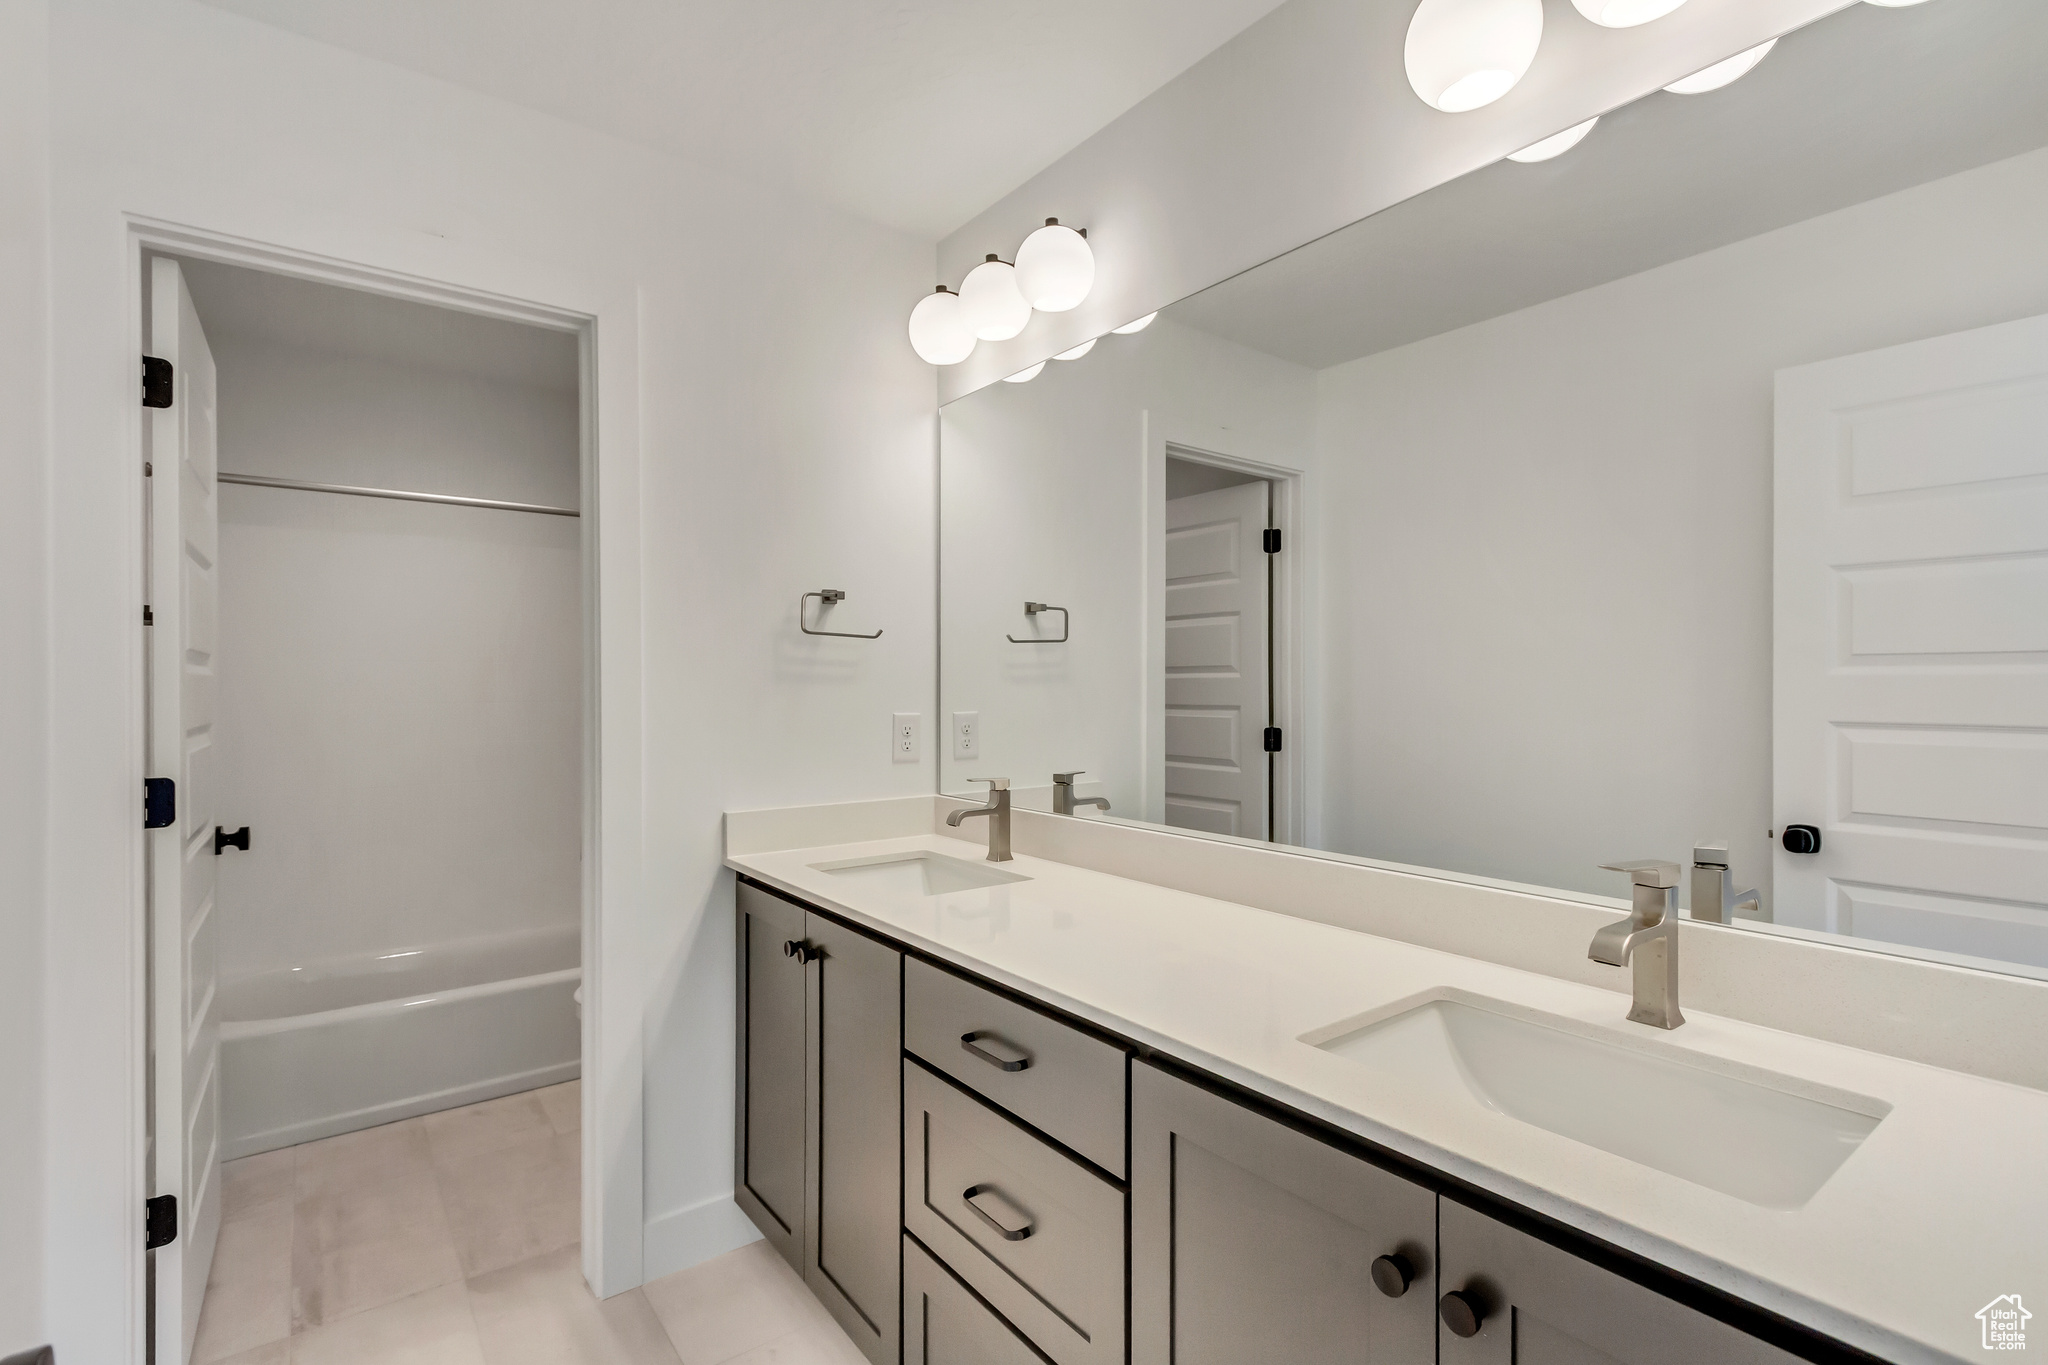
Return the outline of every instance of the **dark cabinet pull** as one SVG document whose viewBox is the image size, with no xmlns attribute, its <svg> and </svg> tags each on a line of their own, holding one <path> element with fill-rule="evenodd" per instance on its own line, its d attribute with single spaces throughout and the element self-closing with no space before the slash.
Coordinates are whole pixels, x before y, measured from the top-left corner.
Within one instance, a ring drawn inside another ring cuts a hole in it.
<svg viewBox="0 0 2048 1365">
<path fill-rule="evenodd" d="M 987 1030 L 975 1030 L 961 1036 L 962 1049 L 1005 1072 L 1019 1072 L 1028 1068 L 1033 1059 L 1031 1054 Z M 1011 1054 L 1004 1057 L 998 1052 Z"/>
<path fill-rule="evenodd" d="M 1404 1295 L 1413 1280 L 1414 1270 L 1409 1260 L 1397 1252 L 1376 1258 L 1371 1264 L 1370 1274 L 1375 1286 L 1387 1297 L 1398 1298 Z"/>
<path fill-rule="evenodd" d="M 785 942 L 783 949 L 785 956 L 796 957 L 800 964 L 806 965 L 826 956 L 822 950 L 803 940 L 790 940 Z"/>
<path fill-rule="evenodd" d="M 980 1219 L 1007 1241 L 1020 1241 L 1029 1237 L 1035 1228 L 1032 1220 L 1011 1200 L 991 1184 L 977 1184 L 964 1191 L 962 1197 L 965 1204 Z M 986 1211 L 977 1201 L 985 1199 L 997 1203 L 1017 1226 L 1009 1226 Z"/>
<path fill-rule="evenodd" d="M 1445 1327 L 1460 1338 L 1470 1338 L 1477 1335 L 1485 1318 L 1485 1313 L 1473 1297 L 1463 1292 L 1453 1291 L 1442 1296 L 1438 1305 L 1438 1314 Z"/>
</svg>

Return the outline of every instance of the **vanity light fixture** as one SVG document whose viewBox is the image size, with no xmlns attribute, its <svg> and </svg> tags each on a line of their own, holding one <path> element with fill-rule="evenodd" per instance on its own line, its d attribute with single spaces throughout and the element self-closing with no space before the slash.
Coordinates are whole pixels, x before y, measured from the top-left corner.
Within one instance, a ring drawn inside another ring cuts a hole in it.
<svg viewBox="0 0 2048 1365">
<path fill-rule="evenodd" d="M 921 300 L 913 310 L 908 323 L 909 341 L 920 358 L 932 365 L 950 365 L 964 360 L 975 348 L 977 339 L 964 314 L 959 295 L 940 284 L 935 292 Z"/>
<path fill-rule="evenodd" d="M 1019 291 L 1016 268 L 990 252 L 985 261 L 968 273 L 961 286 L 960 297 L 964 315 L 975 336 L 983 340 L 1006 340 L 1017 336 L 1031 320 L 1032 308 Z"/>
<path fill-rule="evenodd" d="M 1422 0 L 1411 19 L 1404 48 L 1404 66 L 1412 88 L 1425 103 L 1450 114 L 1467 111 L 1495 102 L 1516 85 L 1529 69 L 1542 38 L 1543 0 Z"/>
<path fill-rule="evenodd" d="M 1052 357 L 1054 360 L 1065 361 L 1077 360 L 1088 354 L 1096 344 L 1096 339 L 1092 338 L 1079 345 L 1066 351 L 1059 353 Z"/>
<path fill-rule="evenodd" d="M 1113 333 L 1120 335 L 1129 335 L 1142 332 L 1158 317 L 1159 313 L 1155 311 L 1117 328 L 1112 329 Z"/>
<path fill-rule="evenodd" d="M 1766 57 L 1777 42 L 1775 38 L 1664 87 L 1665 92 L 1688 95 L 1709 92 L 1725 87 L 1744 76 Z"/>
<path fill-rule="evenodd" d="M 1044 369 L 1047 362 L 1041 361 L 1031 366 L 1004 378 L 1004 382 L 1021 384 L 1028 382 L 1037 377 Z"/>
<path fill-rule="evenodd" d="M 1599 115 L 1582 123 L 1508 155 L 1507 159 L 1519 163 L 1528 164 L 1546 161 L 1561 155 L 1576 146 L 1594 127 L 1599 121 Z"/>
<path fill-rule="evenodd" d="M 1611 28 L 1630 28 L 1658 19 L 1682 6 L 1686 0 L 1573 0 L 1574 5 L 1581 15 L 1599 25 Z"/>
<path fill-rule="evenodd" d="M 1062 226 L 1056 218 L 1047 218 L 1045 225 L 1031 234 L 1018 249 L 1016 263 L 1017 283 L 1030 307 L 1045 312 L 1064 312 L 1078 306 L 1092 289 L 1096 264 L 1085 231 Z"/>
</svg>

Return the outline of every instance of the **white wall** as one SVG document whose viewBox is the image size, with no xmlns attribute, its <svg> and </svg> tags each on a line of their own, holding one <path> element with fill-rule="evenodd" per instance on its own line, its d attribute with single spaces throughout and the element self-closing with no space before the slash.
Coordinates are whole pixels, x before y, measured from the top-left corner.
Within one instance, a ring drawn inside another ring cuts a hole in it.
<svg viewBox="0 0 2048 1365">
<path fill-rule="evenodd" d="M 1302 469 L 1313 455 L 1313 374 L 1303 367 L 1161 319 L 1141 334 L 1107 337 L 1080 361 L 1052 363 L 1028 384 L 996 384 L 941 409 L 942 706 L 933 741 L 940 747 L 943 791 L 968 792 L 970 777 L 1008 776 L 1044 807 L 1053 770 L 1085 769 L 1084 791 L 1109 797 L 1114 814 L 1145 819 L 1149 754 L 1147 701 L 1157 646 L 1148 642 L 1149 537 L 1162 535 L 1164 442 Z M 1072 610 L 1071 640 L 1065 644 L 1016 645 L 1005 636 L 1059 631 L 1057 615 L 1030 622 L 1021 609 L 1026 599 L 1066 606 Z M 952 760 L 948 725 L 953 711 L 979 712 L 984 753 L 978 761 Z"/>
<path fill-rule="evenodd" d="M 1777 369 L 2048 311 L 2048 151 L 2038 151 L 1831 214 L 1596 288 L 1319 373 L 1318 441 L 1324 476 L 1327 732 L 1325 847 L 1550 886 L 1619 894 L 1622 880 L 1596 866 L 1622 858 L 1684 858 L 1696 839 L 1730 838 L 1738 880 L 1768 889 L 1771 812 L 1772 380 Z"/>
<path fill-rule="evenodd" d="M 135 214 L 348 263 L 582 313 L 594 319 L 601 728 L 602 920 L 585 956 L 607 974 L 593 1031 L 602 1067 L 586 1073 L 586 1169 L 602 1177 L 586 1219 L 585 1259 L 612 1292 L 749 1236 L 731 1201 L 730 879 L 718 867 L 723 809 L 930 791 L 932 768 L 889 763 L 888 714 L 932 709 L 933 378 L 902 340 L 903 302 L 929 287 L 931 244 L 527 111 L 179 0 L 61 0 L 53 19 L 56 516 L 49 552 L 59 626 L 52 683 L 50 1068 L 65 1081 L 51 1093 L 48 1272 L 60 1359 L 134 1360 L 141 1338 L 140 1175 L 140 484 L 134 465 L 137 282 L 123 214 Z M 796 594 L 825 583 L 846 588 L 889 634 L 876 642 L 812 641 L 796 633 Z"/>
<path fill-rule="evenodd" d="M 229 976 L 344 954 L 385 952 L 579 920 L 581 816 L 581 523 L 572 518 L 226 485 L 220 499 L 220 806 L 227 827 L 252 826 L 252 850 L 224 855 L 220 863 L 221 970 Z M 576 344 L 563 335 L 560 384 L 543 387 L 209 332 L 219 372 L 220 468 L 234 472 L 574 507 L 579 499 Z"/>
<path fill-rule="evenodd" d="M 1543 44 L 1529 75 L 1498 103 L 1459 115 L 1443 115 L 1420 102 L 1407 83 L 1401 55 L 1415 0 L 1289 0 L 946 238 L 941 245 L 939 281 L 953 286 L 990 250 L 1009 255 L 1048 215 L 1089 229 L 1099 268 L 1092 297 L 1070 313 L 1039 315 L 1014 341 L 982 344 L 968 360 L 940 372 L 942 399 L 965 393 L 1568 127 L 1632 101 L 1715 61 L 1842 8 L 1855 0 L 1721 0 L 1687 5 L 1652 24 L 1621 30 L 1599 28 L 1576 13 L 1569 0 L 1547 0 Z"/>
<path fill-rule="evenodd" d="M 47 212 L 47 9 L 39 0 L 12 0 L 0 6 L 0 409 L 9 414 L 0 427 L 0 890 L 0 1094 L 7 1098 L 0 1130 L 0 1356 L 38 1343 L 43 1337 L 45 1191 L 44 987 L 43 983 L 49 639 L 47 518 L 49 514 Z"/>
</svg>

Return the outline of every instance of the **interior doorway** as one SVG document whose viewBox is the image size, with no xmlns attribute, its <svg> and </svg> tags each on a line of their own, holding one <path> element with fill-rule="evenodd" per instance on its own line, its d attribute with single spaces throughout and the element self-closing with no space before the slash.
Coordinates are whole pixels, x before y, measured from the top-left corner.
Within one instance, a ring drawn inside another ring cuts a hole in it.
<svg viewBox="0 0 2048 1365">
<path fill-rule="evenodd" d="M 141 336 L 151 357 L 143 436 L 148 611 L 144 618 L 149 772 L 168 775 L 161 826 L 149 837 L 148 1189 L 165 1243 L 150 1252 L 151 1357 L 179 1365 L 209 1355 L 207 1282 L 223 1233 L 224 1164 L 547 1087 L 555 1097 L 582 1072 L 580 992 L 588 897 L 590 682 L 595 672 L 586 604 L 595 530 L 586 519 L 585 347 L 580 332 L 195 257 L 144 252 Z M 323 1305 L 362 1309 L 360 1262 L 377 1239 L 403 1241 L 406 1209 L 389 1209 L 393 1225 L 324 1231 L 364 1247 L 285 1248 L 281 1336 L 318 1326 Z M 578 1198 L 582 1161 L 571 1136 L 547 1176 Z M 580 1229 L 574 1211 L 551 1225 L 573 1245 Z M 411 1294 L 401 1277 L 376 1292 Z"/>
<path fill-rule="evenodd" d="M 1163 794 L 1164 824 L 1260 841 L 1276 838 L 1275 760 L 1285 741 L 1275 709 L 1276 629 L 1274 560 L 1285 540 L 1275 518 L 1277 499 L 1273 479 L 1236 462 L 1228 464 L 1171 446 L 1165 461 L 1164 495 L 1163 746 L 1159 789 Z"/>
</svg>

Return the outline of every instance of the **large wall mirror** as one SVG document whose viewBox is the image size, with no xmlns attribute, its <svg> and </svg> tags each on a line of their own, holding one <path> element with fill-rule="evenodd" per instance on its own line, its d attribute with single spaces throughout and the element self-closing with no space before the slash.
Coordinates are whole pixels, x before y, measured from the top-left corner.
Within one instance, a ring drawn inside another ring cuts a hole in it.
<svg viewBox="0 0 2048 1365">
<path fill-rule="evenodd" d="M 1859 3 L 1786 38 L 1743 78 L 1706 94 L 1659 93 L 1607 115 L 1563 155 L 1479 170 L 1182 301 L 1149 323 L 947 404 L 941 411 L 941 791 L 971 797 L 974 778 L 1009 776 L 1027 807 L 1081 799 L 1074 818 L 1128 820 L 1604 898 L 1627 890 L 1601 863 L 1651 857 L 1730 870 L 1689 886 L 1693 917 L 2048 977 L 2048 2 L 1933 0 L 1906 8 Z"/>
</svg>

